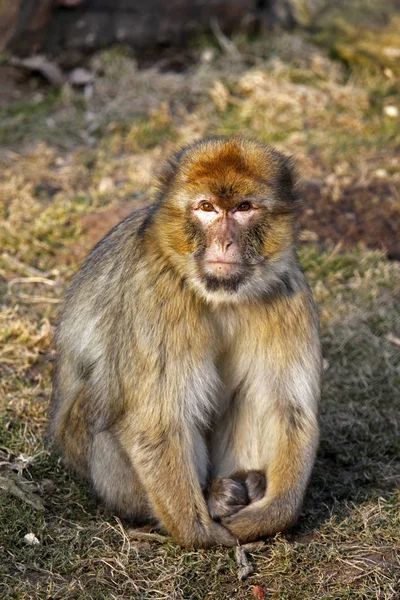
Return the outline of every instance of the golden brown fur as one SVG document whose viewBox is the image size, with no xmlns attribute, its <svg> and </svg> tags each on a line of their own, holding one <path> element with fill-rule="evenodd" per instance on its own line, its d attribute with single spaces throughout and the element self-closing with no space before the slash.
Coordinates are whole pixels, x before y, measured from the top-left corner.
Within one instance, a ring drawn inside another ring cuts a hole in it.
<svg viewBox="0 0 400 600">
<path fill-rule="evenodd" d="M 214 138 L 186 147 L 165 164 L 159 176 L 155 204 L 126 218 L 94 248 L 68 292 L 57 332 L 57 360 L 52 401 L 51 434 L 71 464 L 89 479 L 102 500 L 120 515 L 139 520 L 156 519 L 183 545 L 198 547 L 249 541 L 288 528 L 297 518 L 314 460 L 318 439 L 317 409 L 320 387 L 320 351 L 316 310 L 293 248 L 298 204 L 293 188 L 292 168 L 288 160 L 269 147 L 247 140 Z"/>
</svg>

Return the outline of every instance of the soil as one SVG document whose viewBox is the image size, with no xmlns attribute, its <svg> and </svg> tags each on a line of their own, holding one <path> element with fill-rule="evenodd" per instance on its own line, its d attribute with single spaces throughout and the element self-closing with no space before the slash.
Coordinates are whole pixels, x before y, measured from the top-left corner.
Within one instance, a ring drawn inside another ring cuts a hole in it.
<svg viewBox="0 0 400 600">
<path fill-rule="evenodd" d="M 335 194 L 333 189 L 322 182 L 306 181 L 300 185 L 300 193 L 304 203 L 304 210 L 301 220 L 304 241 L 315 241 L 325 245 L 335 245 L 339 244 L 344 248 L 351 248 L 363 242 L 367 248 L 385 250 L 389 258 L 400 260 L 400 206 L 398 200 L 400 196 L 400 181 L 374 180 L 364 185 L 351 183 L 341 188 Z"/>
<path fill-rule="evenodd" d="M 7 64 L 0 64 L 0 108 L 10 105 L 16 102 L 22 101 L 27 102 L 37 90 L 37 79 L 30 77 L 29 79 L 23 70 Z"/>
</svg>

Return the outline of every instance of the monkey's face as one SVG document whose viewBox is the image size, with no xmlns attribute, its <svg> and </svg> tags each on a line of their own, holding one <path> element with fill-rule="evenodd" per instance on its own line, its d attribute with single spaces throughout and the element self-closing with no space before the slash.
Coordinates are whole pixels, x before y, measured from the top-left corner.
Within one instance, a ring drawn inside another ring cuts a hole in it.
<svg viewBox="0 0 400 600">
<path fill-rule="evenodd" d="M 263 262 L 264 258 L 257 250 L 256 245 L 250 242 L 252 236 L 262 223 L 262 207 L 252 199 L 225 200 L 215 196 L 205 196 L 197 199 L 190 207 L 188 217 L 188 226 L 198 243 L 194 255 L 197 265 L 200 278 L 208 291 L 223 291 L 235 293 L 247 279 L 251 278 L 255 268 Z"/>
<path fill-rule="evenodd" d="M 291 169 L 288 160 L 270 148 L 254 142 L 235 138 L 229 141 L 218 139 L 204 141 L 179 157 L 163 209 L 164 227 L 168 243 L 189 281 L 209 299 L 214 300 L 233 301 L 262 294 L 267 290 L 280 259 L 292 248 L 297 204 L 293 191 Z"/>
</svg>

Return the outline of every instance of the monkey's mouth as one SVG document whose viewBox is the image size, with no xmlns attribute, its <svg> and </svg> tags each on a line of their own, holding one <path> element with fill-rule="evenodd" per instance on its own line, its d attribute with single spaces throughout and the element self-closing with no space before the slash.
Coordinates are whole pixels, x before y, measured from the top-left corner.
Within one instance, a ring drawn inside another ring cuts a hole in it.
<svg viewBox="0 0 400 600">
<path fill-rule="evenodd" d="M 227 265 L 242 265 L 242 263 L 241 262 L 231 261 L 226 261 L 218 260 L 212 261 L 208 260 L 207 262 L 206 260 L 206 264 L 210 264 Z"/>
<path fill-rule="evenodd" d="M 206 275 L 211 275 L 215 277 L 223 277 L 221 278 L 229 277 L 233 275 L 238 275 L 244 271 L 244 265 L 240 262 L 214 260 L 216 261 L 204 261 L 204 270 Z"/>
<path fill-rule="evenodd" d="M 208 291 L 211 292 L 223 291 L 233 293 L 237 292 L 246 280 L 249 274 L 249 266 L 244 264 L 243 262 L 225 261 L 204 261 L 201 270 L 201 276 L 203 283 Z"/>
</svg>

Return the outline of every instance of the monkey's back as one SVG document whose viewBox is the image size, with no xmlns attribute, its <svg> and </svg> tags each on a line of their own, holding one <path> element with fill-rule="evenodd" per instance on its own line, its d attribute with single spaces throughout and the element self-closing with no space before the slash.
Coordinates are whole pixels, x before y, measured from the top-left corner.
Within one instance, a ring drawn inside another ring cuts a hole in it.
<svg viewBox="0 0 400 600">
<path fill-rule="evenodd" d="M 87 456 L 90 446 L 90 441 L 94 433 L 108 427 L 123 409 L 123 399 L 118 375 L 118 362 L 126 347 L 126 339 L 130 329 L 129 317 L 135 302 L 135 288 L 134 281 L 140 269 L 147 270 L 141 259 L 141 246 L 145 232 L 155 209 L 154 204 L 132 214 L 114 228 L 93 248 L 68 289 L 58 323 L 55 337 L 57 354 L 51 404 L 49 430 L 50 437 L 60 448 L 74 468 L 83 474 L 87 474 Z"/>
</svg>

